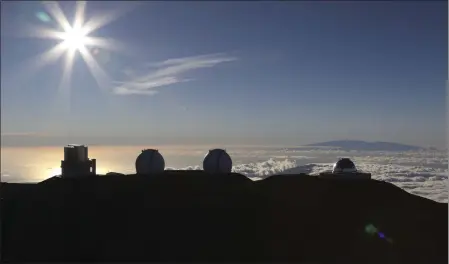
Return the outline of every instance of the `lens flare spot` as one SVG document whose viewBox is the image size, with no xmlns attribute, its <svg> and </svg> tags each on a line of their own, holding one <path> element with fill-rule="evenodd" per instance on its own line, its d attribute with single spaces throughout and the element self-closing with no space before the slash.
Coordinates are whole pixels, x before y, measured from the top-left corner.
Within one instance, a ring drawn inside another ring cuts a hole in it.
<svg viewBox="0 0 449 264">
<path fill-rule="evenodd" d="M 40 11 L 35 14 L 38 19 L 43 22 L 47 23 L 52 21 L 51 17 L 46 13 L 41 11 Z"/>
<path fill-rule="evenodd" d="M 373 235 L 377 232 L 377 228 L 371 224 L 370 224 L 366 226 L 365 227 L 365 232 L 371 235 Z"/>
<path fill-rule="evenodd" d="M 92 51 L 92 53 L 94 56 L 98 55 L 100 51 L 99 50 L 98 48 L 94 48 Z"/>
<path fill-rule="evenodd" d="M 109 63 L 111 59 L 111 53 L 103 49 L 99 49 L 97 48 L 93 50 L 93 54 L 96 58 L 99 63 L 104 65 Z"/>
</svg>

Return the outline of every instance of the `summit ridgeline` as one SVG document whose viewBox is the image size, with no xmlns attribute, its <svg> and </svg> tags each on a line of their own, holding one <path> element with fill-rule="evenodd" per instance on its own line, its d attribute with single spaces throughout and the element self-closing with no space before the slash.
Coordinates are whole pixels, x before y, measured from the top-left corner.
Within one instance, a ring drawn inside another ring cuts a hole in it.
<svg viewBox="0 0 449 264">
<path fill-rule="evenodd" d="M 310 176 L 305 174 L 272 176 L 260 181 L 253 181 L 241 174 L 229 173 L 212 174 L 201 171 L 165 171 L 149 175 L 111 175 L 95 177 L 54 177 L 37 184 L 23 184 L 3 183 L 0 188 L 1 202 L 1 261 L 230 261 L 290 261 L 319 262 L 334 261 L 351 262 L 448 263 L 448 205 L 410 194 L 392 184 L 371 179 L 359 180 Z"/>
</svg>

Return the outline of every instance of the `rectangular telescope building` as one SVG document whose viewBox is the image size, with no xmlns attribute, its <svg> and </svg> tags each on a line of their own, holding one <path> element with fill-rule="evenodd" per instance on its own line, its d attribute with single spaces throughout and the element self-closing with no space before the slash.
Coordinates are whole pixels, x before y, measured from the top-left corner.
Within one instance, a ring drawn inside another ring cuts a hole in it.
<svg viewBox="0 0 449 264">
<path fill-rule="evenodd" d="M 64 160 L 61 161 L 61 177 L 66 178 L 70 178 L 82 176 L 96 175 L 96 159 L 89 160 L 88 155 L 88 147 L 83 145 L 77 145 L 71 144 L 64 147 Z"/>
</svg>

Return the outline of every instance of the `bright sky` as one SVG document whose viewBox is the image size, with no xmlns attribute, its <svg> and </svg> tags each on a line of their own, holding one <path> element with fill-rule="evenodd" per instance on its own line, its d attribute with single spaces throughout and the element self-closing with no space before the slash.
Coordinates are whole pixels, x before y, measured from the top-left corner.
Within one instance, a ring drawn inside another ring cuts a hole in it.
<svg viewBox="0 0 449 264">
<path fill-rule="evenodd" d="M 102 144 L 188 144 L 192 143 L 255 144 L 286 144 L 297 145 L 339 139 L 386 141 L 426 146 L 443 146 L 446 141 L 446 84 L 448 69 L 448 7 L 445 1 L 333 2 L 280 1 L 276 2 L 228 2 L 224 1 L 178 2 L 117 2 L 95 1 L 85 4 L 83 29 L 92 31 L 85 38 L 90 41 L 74 40 L 74 35 L 54 34 L 65 31 L 57 5 L 51 3 L 3 1 L 1 5 L 1 119 L 2 143 L 8 145 L 46 145 L 71 143 Z M 60 2 L 59 6 L 67 18 L 70 28 L 74 26 L 75 2 Z M 61 57 L 52 61 L 36 58 L 65 40 L 65 45 L 60 45 Z M 73 68 L 69 74 L 66 58 L 73 54 Z"/>
</svg>

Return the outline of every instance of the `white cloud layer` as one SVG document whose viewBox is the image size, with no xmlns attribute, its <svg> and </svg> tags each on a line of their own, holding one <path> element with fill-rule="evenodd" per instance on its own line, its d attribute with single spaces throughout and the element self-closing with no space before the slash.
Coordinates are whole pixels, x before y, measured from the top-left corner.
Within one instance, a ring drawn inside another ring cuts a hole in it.
<svg viewBox="0 0 449 264">
<path fill-rule="evenodd" d="M 148 72 L 139 76 L 135 77 L 128 81 L 122 82 L 114 82 L 118 86 L 113 89 L 113 93 L 120 95 L 138 94 L 149 95 L 157 94 L 157 89 L 162 87 L 180 83 L 192 81 L 194 79 L 185 78 L 184 75 L 195 70 L 203 68 L 210 68 L 222 63 L 234 61 L 238 58 L 227 56 L 226 54 L 218 53 L 216 54 L 212 54 L 190 57 L 169 59 L 165 61 L 149 64 L 151 70 Z M 126 71 L 127 76 L 133 76 L 132 70 L 128 69 Z"/>
<path fill-rule="evenodd" d="M 416 152 L 373 152 L 329 150 L 320 149 L 318 154 L 316 150 L 291 150 L 263 151 L 259 150 L 255 151 L 256 155 L 265 157 L 272 156 L 264 161 L 244 163 L 233 166 L 233 171 L 245 175 L 253 180 L 260 180 L 272 175 L 279 174 L 292 174 L 307 173 L 313 175 L 317 175 L 321 172 L 332 169 L 333 162 L 317 163 L 308 163 L 309 160 L 317 158 L 315 156 L 321 156 L 319 159 L 323 160 L 324 156 L 328 155 L 331 160 L 335 160 L 339 157 L 343 157 L 347 156 L 356 162 L 358 170 L 371 173 L 373 179 L 388 182 L 394 184 L 410 193 L 431 199 L 440 202 L 448 202 L 448 192 L 447 188 L 448 178 L 448 160 L 445 152 L 422 151 Z M 201 169 L 201 166 L 190 166 L 182 169 Z M 238 156 L 239 152 L 234 152 L 235 156 Z M 307 152 L 313 156 L 306 156 Z M 251 156 L 250 151 L 246 156 Z"/>
</svg>

